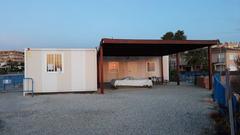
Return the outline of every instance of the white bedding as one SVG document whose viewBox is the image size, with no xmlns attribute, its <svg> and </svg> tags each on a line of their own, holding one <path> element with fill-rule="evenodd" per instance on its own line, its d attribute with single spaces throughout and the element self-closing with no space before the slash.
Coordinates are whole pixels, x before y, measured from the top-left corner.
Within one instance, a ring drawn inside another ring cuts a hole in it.
<svg viewBox="0 0 240 135">
<path fill-rule="evenodd" d="M 113 84 L 115 86 L 113 87 L 124 86 L 131 86 L 146 87 L 152 87 L 153 85 L 152 81 L 148 79 L 135 79 L 131 78 L 127 77 L 129 78 L 125 78 L 121 80 L 115 80 Z"/>
</svg>

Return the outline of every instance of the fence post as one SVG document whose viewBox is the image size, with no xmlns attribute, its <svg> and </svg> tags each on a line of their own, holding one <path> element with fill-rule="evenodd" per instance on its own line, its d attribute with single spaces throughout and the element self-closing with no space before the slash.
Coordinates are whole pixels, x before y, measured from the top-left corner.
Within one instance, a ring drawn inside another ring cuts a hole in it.
<svg viewBox="0 0 240 135">
<path fill-rule="evenodd" d="M 3 91 L 5 91 L 6 87 L 4 82 L 3 85 Z"/>
<path fill-rule="evenodd" d="M 31 77 L 32 85 L 32 97 L 34 97 L 34 83 L 32 78 Z"/>
<path fill-rule="evenodd" d="M 230 87 L 229 71 L 227 68 L 226 70 L 226 86 L 227 98 L 228 104 L 229 118 L 231 131 L 231 135 L 235 135 L 234 120 L 233 116 L 233 112 L 232 97 L 232 91 Z"/>
</svg>

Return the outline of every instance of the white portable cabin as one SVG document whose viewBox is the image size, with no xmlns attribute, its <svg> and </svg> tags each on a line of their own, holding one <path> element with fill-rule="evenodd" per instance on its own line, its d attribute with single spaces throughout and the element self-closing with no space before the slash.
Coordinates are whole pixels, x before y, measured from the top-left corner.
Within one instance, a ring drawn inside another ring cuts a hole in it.
<svg viewBox="0 0 240 135">
<path fill-rule="evenodd" d="M 49 49 L 45 49 L 29 48 L 25 50 L 25 78 L 29 78 L 33 80 L 33 89 L 34 93 L 42 93 L 63 92 L 78 92 L 97 91 L 97 51 L 95 48 L 89 49 L 54 49 L 56 48 Z M 29 82 L 25 80 L 24 85 L 24 91 L 31 89 Z M 24 96 L 26 92 L 25 91 Z"/>
</svg>

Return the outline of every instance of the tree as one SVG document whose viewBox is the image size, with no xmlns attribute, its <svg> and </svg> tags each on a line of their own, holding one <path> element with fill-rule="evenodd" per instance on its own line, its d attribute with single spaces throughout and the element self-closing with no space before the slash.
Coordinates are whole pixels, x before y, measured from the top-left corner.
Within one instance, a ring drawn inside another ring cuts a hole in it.
<svg viewBox="0 0 240 135">
<path fill-rule="evenodd" d="M 187 39 L 186 35 L 185 35 L 183 30 L 177 30 L 179 31 L 175 32 L 174 37 L 173 39 L 176 40 L 186 40 Z"/>
<path fill-rule="evenodd" d="M 206 69 L 207 65 L 207 50 L 205 49 L 200 49 L 196 50 L 190 51 L 186 53 L 184 53 L 183 58 L 184 56 L 184 61 L 185 61 L 187 65 L 192 66 L 201 66 L 203 70 L 208 70 Z"/>
<path fill-rule="evenodd" d="M 24 71 L 24 63 L 12 61 L 13 60 L 8 60 L 6 66 L 5 70 L 6 70 L 7 73 L 22 72 Z"/>
<path fill-rule="evenodd" d="M 198 50 L 188 51 L 187 53 L 179 54 L 183 56 L 184 60 L 187 64 L 187 65 L 192 66 L 197 66 L 197 65 L 199 66 L 206 67 L 207 63 L 207 52 L 205 49 L 202 49 Z M 168 32 L 164 34 L 161 38 L 161 39 L 166 40 L 187 40 L 187 36 L 185 34 L 183 30 L 178 30 L 174 33 L 172 32 Z"/>
<path fill-rule="evenodd" d="M 168 32 L 162 36 L 161 39 L 166 40 L 173 40 L 174 38 L 174 33 L 172 32 Z"/>
<path fill-rule="evenodd" d="M 187 36 L 185 35 L 183 30 L 179 30 L 174 33 L 172 32 L 168 32 L 164 34 L 161 38 L 163 40 L 186 40 L 187 38 Z"/>
<path fill-rule="evenodd" d="M 174 33 L 172 32 L 168 32 L 164 34 L 161 38 L 163 40 L 185 40 L 187 39 L 186 35 L 185 35 L 183 30 L 179 30 Z M 177 75 L 176 69 L 170 69 L 170 80 L 172 81 L 176 81 L 176 77 Z"/>
</svg>

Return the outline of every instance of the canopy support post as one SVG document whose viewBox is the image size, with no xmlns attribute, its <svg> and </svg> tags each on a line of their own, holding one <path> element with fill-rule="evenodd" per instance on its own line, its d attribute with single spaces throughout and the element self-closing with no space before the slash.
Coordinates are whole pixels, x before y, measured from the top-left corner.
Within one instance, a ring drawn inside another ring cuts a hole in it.
<svg viewBox="0 0 240 135">
<path fill-rule="evenodd" d="M 99 93 L 100 85 L 100 70 L 99 57 L 99 51 L 97 54 L 97 87 Z"/>
<path fill-rule="evenodd" d="M 160 59 L 161 69 L 161 81 L 163 85 L 164 82 L 164 78 L 163 65 L 163 57 L 162 55 Z"/>
<path fill-rule="evenodd" d="M 99 71 L 100 79 L 99 77 L 100 81 L 100 93 L 103 94 L 104 94 L 104 84 L 103 80 L 104 82 L 103 69 L 103 48 L 101 45 L 100 47 L 99 62 L 99 69 L 100 67 Z"/>
<path fill-rule="evenodd" d="M 212 88 L 212 55 L 211 46 L 208 46 L 208 63 L 209 77 L 209 90 L 213 89 Z"/>
<path fill-rule="evenodd" d="M 176 53 L 176 73 L 177 85 L 180 85 L 179 70 L 179 53 Z"/>
</svg>

